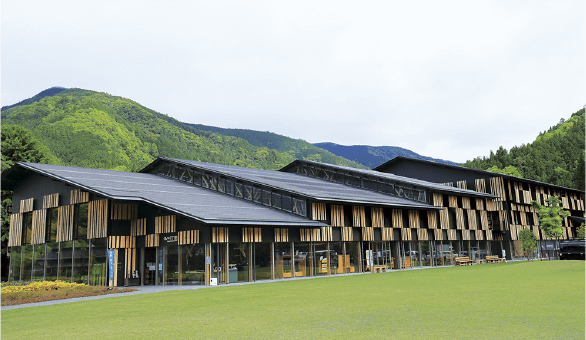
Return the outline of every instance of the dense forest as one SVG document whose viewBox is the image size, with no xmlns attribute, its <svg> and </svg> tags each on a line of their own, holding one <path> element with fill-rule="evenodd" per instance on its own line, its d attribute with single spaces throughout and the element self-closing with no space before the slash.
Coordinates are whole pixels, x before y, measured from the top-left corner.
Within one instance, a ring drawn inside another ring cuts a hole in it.
<svg viewBox="0 0 586 340">
<path fill-rule="evenodd" d="M 489 157 L 479 157 L 465 163 L 464 166 L 471 168 L 503 173 L 581 190 L 585 190 L 585 110 L 582 109 L 575 113 L 567 120 L 561 119 L 559 123 L 548 130 L 540 133 L 534 142 L 514 147 L 507 151 L 502 146 L 495 152 L 491 152 Z"/>
<path fill-rule="evenodd" d="M 161 156 L 266 169 L 278 169 L 294 160 L 295 156 L 291 153 L 255 146 L 243 139 L 195 129 L 170 117 L 151 110 L 131 100 L 92 91 L 77 89 L 67 89 L 50 96 L 41 96 L 10 108 L 3 108 L 2 113 L 2 125 L 19 125 L 28 129 L 49 151 L 48 157 L 56 164 L 127 171 L 137 171 L 157 157 Z M 341 165 L 360 166 L 354 163 L 339 157 L 332 162 Z"/>
</svg>

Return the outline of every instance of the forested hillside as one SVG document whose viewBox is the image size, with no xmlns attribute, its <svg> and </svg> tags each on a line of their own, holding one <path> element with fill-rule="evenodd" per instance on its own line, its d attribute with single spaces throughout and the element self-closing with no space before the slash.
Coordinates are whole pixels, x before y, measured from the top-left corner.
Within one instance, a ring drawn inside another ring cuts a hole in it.
<svg viewBox="0 0 586 340">
<path fill-rule="evenodd" d="M 2 111 L 2 125 L 20 125 L 30 130 L 39 141 L 49 149 L 50 156 L 57 164 L 97 168 L 133 171 L 140 169 L 160 155 L 170 157 L 268 169 L 278 169 L 294 160 L 292 155 L 263 147 L 254 146 L 242 139 L 194 129 L 172 118 L 144 107 L 131 100 L 102 93 L 78 89 L 68 89 L 28 104 L 24 103 Z"/>
<path fill-rule="evenodd" d="M 539 135 L 531 144 L 516 146 L 507 151 L 502 146 L 495 152 L 491 152 L 490 157 L 479 157 L 465 163 L 464 166 L 471 168 L 517 175 L 526 178 L 568 187 L 584 190 L 584 180 L 585 174 L 584 170 L 585 152 L 585 113 L 582 109 L 575 113 L 567 120 L 561 119 L 559 123 Z"/>
<path fill-rule="evenodd" d="M 270 132 L 259 131 L 244 129 L 232 129 L 222 128 L 198 124 L 189 124 L 185 123 L 195 129 L 213 132 L 228 136 L 238 137 L 244 139 L 253 145 L 260 147 L 266 147 L 270 149 L 274 149 L 282 153 L 286 153 L 290 155 L 294 158 L 305 159 L 321 162 L 361 168 L 367 168 L 363 165 L 340 156 L 316 146 L 304 140 L 299 139 L 295 139 Z"/>
<path fill-rule="evenodd" d="M 410 150 L 399 147 L 389 146 L 354 145 L 348 146 L 327 142 L 323 143 L 315 143 L 314 145 L 320 148 L 322 148 L 347 159 L 355 161 L 370 168 L 374 168 L 398 156 L 407 157 L 417 159 L 425 160 L 454 165 L 458 165 L 456 163 L 439 159 L 435 159 L 430 157 L 422 156 Z"/>
</svg>

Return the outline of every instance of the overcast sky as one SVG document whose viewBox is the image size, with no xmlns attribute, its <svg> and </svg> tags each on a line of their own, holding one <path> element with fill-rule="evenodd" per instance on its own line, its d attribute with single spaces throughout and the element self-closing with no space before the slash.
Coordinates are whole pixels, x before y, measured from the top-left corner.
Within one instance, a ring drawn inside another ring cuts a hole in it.
<svg viewBox="0 0 586 340">
<path fill-rule="evenodd" d="M 585 1 L 335 1 L 283 2 L 267 1 L 1 1 L 1 106 L 13 104 L 52 86 L 77 87 L 125 97 L 184 122 L 273 132 L 314 143 L 328 141 L 346 145 L 401 146 L 423 155 L 460 162 L 489 154 L 490 150 L 532 142 L 539 133 L 582 108 L 586 102 Z"/>
</svg>

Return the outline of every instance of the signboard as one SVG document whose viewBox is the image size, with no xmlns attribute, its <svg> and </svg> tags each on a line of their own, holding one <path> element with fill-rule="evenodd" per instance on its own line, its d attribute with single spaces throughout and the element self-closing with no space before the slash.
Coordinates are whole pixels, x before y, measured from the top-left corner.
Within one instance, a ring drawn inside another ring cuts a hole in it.
<svg viewBox="0 0 586 340">
<path fill-rule="evenodd" d="M 109 272 L 109 279 L 112 280 L 114 279 L 115 261 L 114 262 L 115 256 L 115 250 L 108 250 L 108 254 Z"/>
<path fill-rule="evenodd" d="M 159 246 L 167 246 L 178 245 L 178 237 L 177 233 L 167 233 L 163 234 L 160 234 L 160 241 Z"/>
</svg>

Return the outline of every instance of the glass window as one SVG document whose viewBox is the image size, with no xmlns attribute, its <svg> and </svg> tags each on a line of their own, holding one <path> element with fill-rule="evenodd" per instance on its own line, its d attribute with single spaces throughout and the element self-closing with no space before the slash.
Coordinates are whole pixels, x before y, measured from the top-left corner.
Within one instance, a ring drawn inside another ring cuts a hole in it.
<svg viewBox="0 0 586 340">
<path fill-rule="evenodd" d="M 54 208 L 52 209 L 48 209 L 47 211 L 46 232 L 46 242 L 56 242 L 57 227 L 58 213 L 58 209 Z"/>
<path fill-rule="evenodd" d="M 33 281 L 40 281 L 44 279 L 45 257 L 45 244 L 41 244 L 39 245 L 35 245 L 34 248 L 33 272 Z"/>
<path fill-rule="evenodd" d="M 234 195 L 234 182 L 230 180 L 226 180 L 226 194 L 230 195 Z"/>
<path fill-rule="evenodd" d="M 307 276 L 311 276 L 311 263 L 312 261 L 310 249 L 310 243 L 307 243 L 294 243 L 294 254 L 295 275 L 296 277 Z"/>
<path fill-rule="evenodd" d="M 262 191 L 261 189 L 257 188 L 253 188 L 253 201 L 259 203 L 261 203 Z"/>
<path fill-rule="evenodd" d="M 88 277 L 89 255 L 89 246 L 87 240 L 75 240 L 74 264 L 73 281 L 77 283 L 88 283 Z"/>
<path fill-rule="evenodd" d="M 252 200 L 253 195 L 252 191 L 252 187 L 250 186 L 245 185 L 244 188 L 244 198 L 248 200 Z"/>
<path fill-rule="evenodd" d="M 267 280 L 271 279 L 271 272 L 272 268 L 271 257 L 271 243 L 253 243 L 254 249 L 254 281 L 263 280 Z"/>
<path fill-rule="evenodd" d="M 217 190 L 220 192 L 224 193 L 225 191 L 226 184 L 225 183 L 225 179 L 221 178 L 218 178 L 217 183 Z"/>
<path fill-rule="evenodd" d="M 241 198 L 243 198 L 243 184 L 239 183 L 235 183 L 235 196 Z"/>
<path fill-rule="evenodd" d="M 196 186 L 201 186 L 202 184 L 202 177 L 200 173 L 196 172 L 194 172 L 193 175 L 193 184 L 198 185 Z"/>
<path fill-rule="evenodd" d="M 72 276 L 72 269 L 73 241 L 69 241 L 65 242 L 61 242 L 61 248 L 59 252 L 59 280 L 67 282 L 71 282 Z"/>
<path fill-rule="evenodd" d="M 292 266 L 291 247 L 291 243 L 280 243 L 274 242 L 275 257 L 274 255 L 275 263 L 275 279 L 290 278 L 292 277 Z"/>
<path fill-rule="evenodd" d="M 16 282 L 20 281 L 21 268 L 22 260 L 22 247 L 10 247 L 10 266 L 9 281 Z"/>
<path fill-rule="evenodd" d="M 282 196 L 281 206 L 283 210 L 291 212 L 292 210 L 292 204 L 291 197 L 289 196 Z"/>
<path fill-rule="evenodd" d="M 269 206 L 271 206 L 271 192 L 267 190 L 262 190 L 262 199 L 261 197 L 262 204 Z"/>
<path fill-rule="evenodd" d="M 378 189 L 378 191 L 385 193 L 385 194 L 396 195 L 395 189 L 393 184 L 387 183 L 379 182 Z"/>
<path fill-rule="evenodd" d="M 201 179 L 202 187 L 207 188 L 211 187 L 210 186 L 210 179 L 208 175 L 204 174 L 202 174 Z"/>
<path fill-rule="evenodd" d="M 194 244 L 192 245 L 184 245 L 180 246 L 181 250 L 181 285 L 205 285 L 205 244 Z"/>
<path fill-rule="evenodd" d="M 230 243 L 229 246 L 229 282 L 246 282 L 250 280 L 250 269 L 249 264 L 250 248 L 250 244 L 246 243 Z"/>
<path fill-rule="evenodd" d="M 217 188 L 218 178 L 216 177 L 210 176 L 209 179 L 210 189 L 213 190 L 217 190 Z"/>
<path fill-rule="evenodd" d="M 164 250 L 164 259 L 163 263 L 164 271 L 164 285 L 178 285 L 179 267 L 178 246 L 173 245 L 171 246 L 162 247 Z"/>
<path fill-rule="evenodd" d="M 359 259 L 359 242 L 346 242 L 346 255 L 344 259 L 345 261 L 346 273 L 352 273 L 356 272 L 356 273 L 360 272 Z"/>
<path fill-rule="evenodd" d="M 329 256 L 328 246 L 327 242 L 319 242 L 314 244 L 314 256 L 315 264 L 314 262 L 315 273 L 313 273 L 317 276 L 322 275 L 329 275 L 330 255 Z"/>
<path fill-rule="evenodd" d="M 306 202 L 303 200 L 301 200 L 293 198 L 293 208 L 292 212 L 299 215 L 304 216 L 306 216 Z"/>
<path fill-rule="evenodd" d="M 281 195 L 277 193 L 272 193 L 272 206 L 276 208 L 281 208 Z"/>
<path fill-rule="evenodd" d="M 99 239 L 91 239 L 90 266 L 90 285 L 97 286 L 104 286 L 108 285 L 107 274 L 107 238 L 101 238 Z"/>
<path fill-rule="evenodd" d="M 25 244 L 29 244 L 31 243 L 32 231 L 32 212 L 28 212 L 23 214 L 22 229 L 22 238 L 23 236 L 22 243 Z"/>
<path fill-rule="evenodd" d="M 58 276 L 58 272 L 59 248 L 59 243 L 55 242 L 50 242 L 45 245 L 47 246 L 46 253 L 46 263 L 45 276 L 45 280 L 49 281 L 53 281 L 57 280 Z"/>
<path fill-rule="evenodd" d="M 330 272 L 332 275 L 337 274 L 341 274 L 345 273 L 345 259 L 342 242 L 329 242 L 330 250 Z"/>
<path fill-rule="evenodd" d="M 337 183 L 344 183 L 344 175 L 339 173 L 333 173 L 331 180 Z"/>
<path fill-rule="evenodd" d="M 33 245 L 27 245 L 23 247 L 23 252 L 22 256 L 23 258 L 21 271 L 22 271 L 21 277 L 22 281 L 31 281 L 32 279 L 32 272 L 33 266 L 32 268 L 33 258 Z"/>
<path fill-rule="evenodd" d="M 82 203 L 84 204 L 79 204 L 75 206 L 75 218 L 74 239 L 87 239 L 88 212 L 88 203 Z"/>
<path fill-rule="evenodd" d="M 346 184 L 356 187 L 360 187 L 361 185 L 361 181 L 359 177 L 355 176 L 347 175 L 346 178 Z"/>
</svg>

